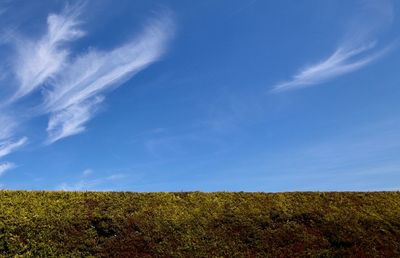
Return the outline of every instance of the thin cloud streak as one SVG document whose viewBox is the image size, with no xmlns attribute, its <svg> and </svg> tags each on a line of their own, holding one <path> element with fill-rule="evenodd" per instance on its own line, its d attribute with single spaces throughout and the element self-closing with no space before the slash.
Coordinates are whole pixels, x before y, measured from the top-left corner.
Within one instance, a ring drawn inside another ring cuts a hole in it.
<svg viewBox="0 0 400 258">
<path fill-rule="evenodd" d="M 47 130 L 48 135 L 46 143 L 51 144 L 63 138 L 85 132 L 85 125 L 96 113 L 104 99 L 105 93 L 119 86 L 160 58 L 164 52 L 169 40 L 173 36 L 174 26 L 170 13 L 166 11 L 157 18 L 148 21 L 141 34 L 124 44 L 109 51 L 102 51 L 91 48 L 85 53 L 75 55 L 71 58 L 70 43 L 86 34 L 80 27 L 84 1 L 72 6 L 68 6 L 59 14 L 50 14 L 47 19 L 47 30 L 44 35 L 36 39 L 29 39 L 13 32 L 8 43 L 11 43 L 16 51 L 13 58 L 14 62 L 12 66 L 14 78 L 13 87 L 13 94 L 2 105 L 1 109 L 13 107 L 26 96 L 40 89 L 43 97 L 40 104 L 30 114 L 30 118 L 40 115 L 49 115 Z M 8 125 L 0 129 L 0 140 L 6 140 L 13 136 L 10 132 L 14 129 L 17 121 L 1 115 L 0 122 Z"/>
<path fill-rule="evenodd" d="M 0 6 L 0 16 L 7 11 L 7 9 L 3 7 Z"/>
<path fill-rule="evenodd" d="M 79 23 L 78 18 L 81 11 L 82 5 L 77 6 L 68 7 L 60 14 L 49 14 L 47 21 L 47 31 L 44 36 L 37 40 L 32 40 L 19 37 L 15 37 L 17 55 L 14 65 L 15 75 L 19 81 L 18 89 L 11 100 L 16 100 L 29 94 L 58 73 L 64 66 L 68 58 L 70 53 L 66 47 L 65 44 L 83 36 L 85 33 L 78 28 Z"/>
<path fill-rule="evenodd" d="M 302 69 L 289 80 L 274 85 L 271 92 L 276 93 L 284 91 L 302 88 L 323 83 L 335 78 L 358 70 L 366 66 L 381 57 L 389 51 L 391 46 L 379 49 L 378 50 L 375 38 L 383 29 L 392 23 L 394 16 L 393 10 L 394 8 L 392 2 L 383 0 L 375 2 L 365 0 L 360 12 L 349 25 L 350 28 L 345 35 L 344 40 L 329 57 L 317 63 Z"/>
<path fill-rule="evenodd" d="M 89 176 L 89 175 L 93 174 L 93 170 L 89 168 L 87 169 L 86 169 L 82 172 L 82 176 L 85 177 Z"/>
<path fill-rule="evenodd" d="M 11 137 L 12 133 L 15 128 L 17 124 L 17 122 L 12 117 L 8 116 L 2 114 L 1 116 L 0 114 L 0 141 L 3 140 L 7 139 Z M 4 110 L 0 109 L 0 112 L 4 112 Z"/>
<path fill-rule="evenodd" d="M 98 104 L 102 102 L 104 98 L 96 96 L 95 98 L 89 100 L 84 102 L 71 105 L 64 109 L 59 111 L 54 112 L 50 117 L 48 124 L 47 130 L 48 134 L 48 139 L 47 143 L 50 144 L 55 142 L 63 138 L 81 133 L 85 130 L 84 124 L 92 117 L 97 109 Z"/>
<path fill-rule="evenodd" d="M 10 141 L 0 142 L 0 158 L 5 156 L 18 149 L 27 143 L 28 139 L 27 137 L 23 137 L 17 141 Z"/>
<path fill-rule="evenodd" d="M 12 169 L 16 167 L 15 166 L 14 164 L 9 162 L 4 162 L 6 163 L 0 163 L 0 176 L 4 175 L 7 171 Z"/>
<path fill-rule="evenodd" d="M 9 1 L 1 1 L 0 4 L 0 16 L 1 16 L 5 13 L 7 12 L 8 8 Z"/>
<path fill-rule="evenodd" d="M 91 190 L 102 191 L 100 190 L 104 187 L 101 186 L 107 185 L 114 182 L 118 182 L 123 179 L 127 177 L 126 175 L 122 174 L 115 174 L 105 177 L 104 177 L 92 179 L 78 180 L 80 181 L 76 182 L 70 184 L 65 182 L 56 187 L 56 190 L 69 191 L 82 191 L 87 190 L 85 191 Z"/>
<path fill-rule="evenodd" d="M 52 143 L 61 139 L 84 131 L 86 122 L 95 114 L 99 104 L 104 98 L 101 94 L 108 90 L 118 87 L 124 82 L 159 59 L 164 52 L 167 43 L 173 32 L 173 24 L 169 14 L 157 19 L 153 20 L 145 27 L 144 31 L 140 36 L 124 45 L 109 52 L 102 52 L 93 50 L 79 57 L 73 62 L 69 64 L 65 69 L 51 80 L 50 88 L 45 92 L 44 113 L 50 113 L 50 121 L 47 129 L 49 136 L 48 143 Z"/>
<path fill-rule="evenodd" d="M 171 15 L 167 11 L 147 23 L 141 34 L 131 40 L 108 51 L 97 50 L 91 47 L 86 53 L 72 53 L 71 44 L 86 34 L 81 27 L 85 1 L 79 1 L 74 5 L 67 5 L 61 13 L 48 15 L 46 30 L 43 35 L 29 38 L 19 34 L 15 28 L 6 28 L 0 39 L 1 44 L 10 45 L 12 50 L 9 57 L 10 63 L 2 62 L 0 67 L 11 67 L 10 71 L 0 71 L 0 77 L 8 86 L 4 91 L 4 100 L 0 105 L 0 159 L 19 149 L 29 141 L 27 137 L 17 137 L 17 129 L 24 123 L 38 116 L 49 116 L 47 128 L 47 144 L 51 144 L 63 138 L 85 132 L 85 125 L 96 113 L 104 99 L 107 92 L 119 86 L 160 58 L 164 52 L 169 41 L 173 34 L 174 26 Z M 33 99 L 29 95 L 40 90 L 42 94 L 39 104 L 24 115 L 20 115 L 18 105 L 23 105 Z M 13 167 L 12 163 L 4 162 L 0 164 L 1 173 Z M 4 9 L 0 4 L 0 15 Z"/>
<path fill-rule="evenodd" d="M 292 80 L 275 85 L 272 92 L 282 92 L 282 91 L 305 87 L 322 83 L 339 76 L 358 70 L 372 62 L 387 52 L 390 48 L 386 48 L 378 52 L 371 53 L 371 50 L 375 48 L 375 44 L 372 43 L 358 48 L 348 49 L 338 48 L 332 55 L 320 63 L 313 65 L 301 70 L 299 73 L 294 76 Z"/>
</svg>

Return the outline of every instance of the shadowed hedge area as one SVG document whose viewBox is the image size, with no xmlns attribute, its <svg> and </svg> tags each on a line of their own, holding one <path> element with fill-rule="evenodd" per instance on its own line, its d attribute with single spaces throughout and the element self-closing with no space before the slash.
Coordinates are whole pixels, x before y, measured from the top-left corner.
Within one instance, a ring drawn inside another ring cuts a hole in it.
<svg viewBox="0 0 400 258">
<path fill-rule="evenodd" d="M 57 256 L 78 257 L 86 256 L 105 257 L 400 257 L 400 192 L 340 193 L 315 193 L 303 192 L 270 194 L 266 193 L 244 193 L 240 192 L 202 193 L 198 192 L 166 193 L 94 192 L 58 192 L 0 191 L 0 256 L 5 257 L 20 255 L 24 257 L 34 256 L 51 257 Z"/>
</svg>

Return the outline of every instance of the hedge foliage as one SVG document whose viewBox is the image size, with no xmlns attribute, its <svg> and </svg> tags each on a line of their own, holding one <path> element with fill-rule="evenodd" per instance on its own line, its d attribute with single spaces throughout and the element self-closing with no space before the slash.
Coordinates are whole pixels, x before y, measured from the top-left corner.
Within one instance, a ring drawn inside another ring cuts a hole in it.
<svg viewBox="0 0 400 258">
<path fill-rule="evenodd" d="M 0 257 L 203 257 L 400 257 L 400 192 L 336 193 L 337 192 L 324 193 L 297 192 L 293 193 L 254 193 L 232 192 L 209 193 L 193 192 L 169 193 L 92 192 L 0 191 Z"/>
</svg>

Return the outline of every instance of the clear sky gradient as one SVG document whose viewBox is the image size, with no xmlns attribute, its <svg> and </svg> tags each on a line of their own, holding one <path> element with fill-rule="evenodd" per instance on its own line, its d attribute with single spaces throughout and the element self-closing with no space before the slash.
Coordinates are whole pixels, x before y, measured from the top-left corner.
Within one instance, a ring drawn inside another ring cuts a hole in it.
<svg viewBox="0 0 400 258">
<path fill-rule="evenodd" d="M 97 0 L 93 1 L 56 1 L 0 0 L 0 189 L 153 191 L 219 191 L 398 190 L 400 186 L 400 5 L 396 0 L 375 0 L 240 1 L 236 0 L 166 1 Z"/>
</svg>

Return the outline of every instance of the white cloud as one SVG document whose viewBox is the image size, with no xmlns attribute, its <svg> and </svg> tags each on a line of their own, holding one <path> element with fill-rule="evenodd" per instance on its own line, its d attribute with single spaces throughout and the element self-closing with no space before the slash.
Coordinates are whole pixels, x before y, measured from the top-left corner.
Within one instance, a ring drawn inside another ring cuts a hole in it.
<svg viewBox="0 0 400 258">
<path fill-rule="evenodd" d="M 26 144 L 28 140 L 27 137 L 23 137 L 17 141 L 10 141 L 0 142 L 0 157 L 6 156 L 7 155 L 19 148 Z"/>
<path fill-rule="evenodd" d="M 323 83 L 334 78 L 356 71 L 369 64 L 387 52 L 390 48 L 377 49 L 377 45 L 374 39 L 379 32 L 393 21 L 393 6 L 391 2 L 385 0 L 372 2 L 372 1 L 365 0 L 359 13 L 349 25 L 349 29 L 343 41 L 329 57 L 317 63 L 302 69 L 289 80 L 274 85 L 272 92 L 278 92 L 306 87 Z"/>
<path fill-rule="evenodd" d="M 92 174 L 93 174 L 93 170 L 91 169 L 85 169 L 82 174 L 84 177 L 88 176 Z"/>
<path fill-rule="evenodd" d="M 13 163 L 6 162 L 4 163 L 0 163 L 0 176 L 4 175 L 5 172 L 16 167 L 15 166 Z"/>
<path fill-rule="evenodd" d="M 89 186 L 90 187 L 92 186 L 83 180 L 80 181 L 72 184 L 64 183 L 63 183 L 57 187 L 57 190 L 68 191 L 77 191 L 88 190 Z"/>
<path fill-rule="evenodd" d="M 86 130 L 85 125 L 96 113 L 107 92 L 119 86 L 140 71 L 159 59 L 164 52 L 169 39 L 172 35 L 174 26 L 170 14 L 166 13 L 149 21 L 144 28 L 141 34 L 124 44 L 120 45 L 109 51 L 103 51 L 92 48 L 84 53 L 72 53 L 70 44 L 85 34 L 81 28 L 82 21 L 83 2 L 79 0 L 77 5 L 67 6 L 60 14 L 50 14 L 47 19 L 47 27 L 45 33 L 41 36 L 28 38 L 16 33 L 14 29 L 9 34 L 3 43 L 11 44 L 15 51 L 10 53 L 11 64 L 4 65 L 13 69 L 7 76 L 9 87 L 3 93 L 10 94 L 0 105 L 0 157 L 7 155 L 19 148 L 27 142 L 26 136 L 15 141 L 18 127 L 23 123 L 39 115 L 48 115 L 49 119 L 47 127 L 47 143 L 52 143 L 66 137 L 78 134 Z M 40 88 L 42 95 L 41 99 L 35 98 L 35 101 L 40 100 L 39 105 L 28 113 L 21 115 L 19 106 L 30 102 L 33 98 L 22 99 Z M 5 112 L 10 110 L 16 115 L 10 116 Z"/>
<path fill-rule="evenodd" d="M 70 53 L 64 44 L 70 42 L 80 37 L 84 34 L 78 27 L 79 23 L 77 19 L 80 12 L 81 5 L 67 8 L 60 14 L 52 14 L 48 16 L 47 23 L 48 28 L 46 34 L 38 40 L 32 40 L 19 37 L 16 37 L 17 56 L 14 65 L 16 76 L 19 82 L 18 89 L 12 99 L 18 99 L 30 93 L 36 89 L 47 80 L 59 72 L 65 64 Z"/>
<path fill-rule="evenodd" d="M 1 16 L 5 13 L 7 12 L 8 6 L 8 5 L 10 1 L 0 1 L 0 16 Z"/>
<path fill-rule="evenodd" d="M 68 44 L 85 34 L 79 27 L 81 23 L 78 19 L 82 11 L 82 4 L 66 8 L 59 14 L 52 14 L 48 16 L 46 34 L 35 40 L 25 38 L 17 35 L 13 37 L 16 50 L 15 62 L 13 68 L 18 84 L 14 94 L 6 105 L 10 106 L 15 101 L 40 88 L 43 90 L 44 98 L 39 114 L 50 114 L 47 130 L 48 134 L 48 143 L 52 143 L 68 136 L 74 135 L 85 131 L 85 123 L 93 117 L 104 98 L 103 94 L 107 91 L 118 86 L 152 63 L 158 60 L 163 53 L 173 30 L 173 24 L 170 15 L 166 13 L 158 19 L 151 20 L 145 27 L 142 33 L 136 38 L 110 51 L 91 50 L 71 60 Z M 2 116 L 0 122 L 5 125 L 0 130 L 0 140 L 9 138 L 11 131 L 15 128 L 14 121 Z"/>
<path fill-rule="evenodd" d="M 50 119 L 48 129 L 50 143 L 54 142 L 65 137 L 85 131 L 84 124 L 92 117 L 96 110 L 98 105 L 103 99 L 100 95 L 107 91 L 120 85 L 140 71 L 159 59 L 163 53 L 168 40 L 172 32 L 172 22 L 169 16 L 165 15 L 164 17 L 152 21 L 145 28 L 143 33 L 137 38 L 109 52 L 105 52 L 92 50 L 78 58 L 64 67 L 63 71 L 52 78 L 49 88 L 45 93 L 45 97 L 44 112 L 50 113 Z"/>
<path fill-rule="evenodd" d="M 273 91 L 276 92 L 314 85 L 328 81 L 328 80 L 357 70 L 365 66 L 384 54 L 388 50 L 386 49 L 371 53 L 371 51 L 375 46 L 374 42 L 370 44 L 349 49 L 339 48 L 329 57 L 321 62 L 303 69 L 299 73 L 294 76 L 292 80 L 275 85 Z"/>
<path fill-rule="evenodd" d="M 107 185 L 113 182 L 117 182 L 127 177 L 123 174 L 114 174 L 106 177 L 98 178 L 91 180 L 81 180 L 74 183 L 63 183 L 56 187 L 57 190 L 71 191 L 75 191 L 94 190 L 98 191 L 102 189 L 103 189 L 104 191 L 103 186 Z"/>
<path fill-rule="evenodd" d="M 11 137 L 12 133 L 15 128 L 17 124 L 15 120 L 8 116 L 4 115 L 0 115 L 0 141 L 3 140 L 7 139 Z M 0 112 L 3 112 L 2 108 L 1 110 L 0 108 Z"/>
<path fill-rule="evenodd" d="M 78 134 L 85 131 L 84 123 L 88 121 L 92 117 L 95 112 L 96 108 L 101 101 L 102 103 L 103 97 L 96 96 L 95 98 L 87 100 L 81 103 L 73 104 L 59 111 L 54 111 L 50 117 L 48 124 L 47 130 L 48 134 L 48 143 L 52 143 L 66 137 Z"/>
</svg>

